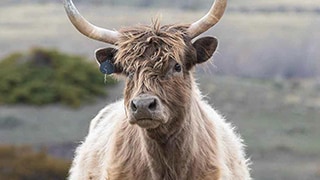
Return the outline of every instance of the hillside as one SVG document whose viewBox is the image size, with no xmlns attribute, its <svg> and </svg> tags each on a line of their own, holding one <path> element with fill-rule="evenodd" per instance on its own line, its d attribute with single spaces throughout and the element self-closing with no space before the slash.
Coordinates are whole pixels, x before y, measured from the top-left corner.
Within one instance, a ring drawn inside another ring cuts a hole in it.
<svg viewBox="0 0 320 180">
<path fill-rule="evenodd" d="M 244 2 L 230 1 L 228 9 L 221 22 L 205 34 L 216 36 L 219 40 L 219 52 L 214 58 L 214 66 L 209 66 L 210 71 L 218 74 L 229 75 L 235 75 L 245 77 L 273 78 L 320 77 L 320 52 L 317 47 L 320 37 L 320 16 L 319 12 L 320 0 L 296 1 L 252 1 L 247 0 Z M 61 4 L 57 3 L 19 3 L 0 6 L 0 50 L 0 58 L 14 51 L 26 50 L 31 46 L 53 47 L 69 52 L 84 55 L 92 59 L 92 54 L 96 48 L 107 45 L 89 40 L 74 29 L 67 18 Z M 141 23 L 150 24 L 152 17 L 162 14 L 162 24 L 173 23 L 190 23 L 201 17 L 207 11 L 207 7 L 194 10 L 173 9 L 167 6 L 143 8 L 135 7 L 111 6 L 106 3 L 100 4 L 91 4 L 78 2 L 78 6 L 80 11 L 88 20 L 97 25 L 111 29 L 118 29 L 122 27 Z"/>
<path fill-rule="evenodd" d="M 296 0 L 271 0 L 267 1 L 263 0 L 244 0 L 240 1 L 236 0 L 228 0 L 229 3 L 228 8 L 233 10 L 235 9 L 262 10 L 262 11 L 266 10 L 270 11 L 271 10 L 275 11 L 276 10 L 280 11 L 292 9 L 293 10 L 295 9 L 299 11 L 310 11 L 314 10 L 319 12 L 319 0 L 306 0 L 302 1 Z M 119 6 L 142 7 L 148 7 L 146 8 L 155 7 L 166 7 L 184 9 L 189 9 L 193 10 L 198 9 L 203 9 L 207 8 L 209 4 L 213 2 L 213 0 L 164 0 L 160 1 L 152 0 L 132 0 L 128 1 L 124 0 L 92 0 L 88 1 L 84 0 L 73 0 L 77 4 L 91 4 L 98 5 Z M 56 3 L 60 3 L 60 0 L 2 0 L 0 3 L 2 5 L 10 5 L 23 4 L 30 3 L 35 4 Z"/>
</svg>

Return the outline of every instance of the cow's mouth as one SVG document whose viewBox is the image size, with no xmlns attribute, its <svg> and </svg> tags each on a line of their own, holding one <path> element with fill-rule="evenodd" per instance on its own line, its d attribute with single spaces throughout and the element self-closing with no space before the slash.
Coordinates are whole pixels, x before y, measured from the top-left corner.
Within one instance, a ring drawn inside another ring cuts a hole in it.
<svg viewBox="0 0 320 180">
<path fill-rule="evenodd" d="M 162 124 L 162 122 L 160 120 L 145 118 L 141 119 L 132 119 L 128 122 L 130 122 L 130 124 L 135 124 L 142 128 L 148 129 L 152 129 L 156 128 Z"/>
<path fill-rule="evenodd" d="M 153 95 L 147 94 L 139 94 L 141 95 L 137 96 L 131 100 L 127 107 L 129 114 L 129 123 L 131 124 L 135 124 L 142 128 L 148 129 L 152 129 L 156 128 L 162 124 L 166 123 L 167 116 L 165 115 L 167 114 L 162 103 L 158 97 Z"/>
</svg>

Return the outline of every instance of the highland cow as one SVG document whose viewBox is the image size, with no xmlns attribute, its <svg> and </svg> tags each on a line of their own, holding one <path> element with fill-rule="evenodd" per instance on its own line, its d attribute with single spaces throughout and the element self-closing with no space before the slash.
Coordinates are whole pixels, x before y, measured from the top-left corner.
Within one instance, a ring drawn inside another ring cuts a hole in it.
<svg viewBox="0 0 320 180">
<path fill-rule="evenodd" d="M 193 41 L 193 39 L 217 23 L 222 16 L 226 7 L 226 0 L 216 0 L 208 14 L 196 22 L 189 25 L 160 25 L 159 20 L 155 20 L 150 26 L 140 25 L 121 29 L 116 31 L 100 28 L 91 24 L 80 15 L 71 0 L 65 0 L 64 3 L 66 11 L 71 21 L 80 32 L 93 39 L 115 45 L 115 47 L 103 48 L 96 51 L 95 55 L 101 71 L 106 74 L 125 77 L 126 81 L 123 99 L 107 106 L 91 121 L 89 132 L 85 140 L 77 149 L 70 173 L 69 179 L 80 180 L 94 179 L 121 180 L 246 180 L 250 179 L 248 167 L 241 138 L 235 134 L 233 127 L 222 118 L 203 98 L 193 76 L 194 67 L 209 60 L 217 48 L 218 43 L 215 37 L 203 37 Z"/>
</svg>

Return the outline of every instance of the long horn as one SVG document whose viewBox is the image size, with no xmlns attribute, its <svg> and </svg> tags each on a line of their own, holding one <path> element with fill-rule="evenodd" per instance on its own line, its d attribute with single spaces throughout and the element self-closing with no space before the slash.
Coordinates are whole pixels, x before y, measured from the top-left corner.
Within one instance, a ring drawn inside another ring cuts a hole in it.
<svg viewBox="0 0 320 180">
<path fill-rule="evenodd" d="M 73 0 L 63 0 L 64 7 L 67 14 L 69 18 L 72 23 L 81 33 L 90 38 L 100 41 L 112 44 L 115 44 L 119 37 L 119 32 L 106 29 L 95 26 L 89 22 L 82 16 L 81 15 L 74 5 L 72 1 Z"/>
<path fill-rule="evenodd" d="M 227 0 L 215 0 L 215 1 L 212 6 L 208 13 L 203 17 L 197 21 L 191 24 L 189 28 L 188 29 L 188 33 L 189 35 L 192 39 L 196 37 L 206 31 L 217 23 L 221 18 L 224 13 L 225 10 L 227 5 Z"/>
</svg>

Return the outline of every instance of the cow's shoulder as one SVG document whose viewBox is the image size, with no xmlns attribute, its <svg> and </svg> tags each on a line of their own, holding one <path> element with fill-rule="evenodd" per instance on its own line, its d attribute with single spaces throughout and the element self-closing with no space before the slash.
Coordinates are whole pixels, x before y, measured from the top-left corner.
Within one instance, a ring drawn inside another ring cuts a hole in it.
<svg viewBox="0 0 320 180">
<path fill-rule="evenodd" d="M 108 124 L 113 124 L 117 122 L 115 121 L 119 121 L 126 117 L 125 116 L 124 104 L 123 99 L 108 105 L 101 109 L 97 115 L 91 120 L 89 129 L 89 133 L 91 132 L 99 126 L 108 126 Z"/>
</svg>

